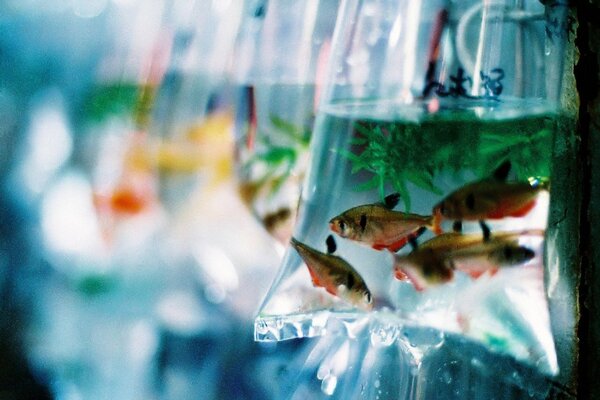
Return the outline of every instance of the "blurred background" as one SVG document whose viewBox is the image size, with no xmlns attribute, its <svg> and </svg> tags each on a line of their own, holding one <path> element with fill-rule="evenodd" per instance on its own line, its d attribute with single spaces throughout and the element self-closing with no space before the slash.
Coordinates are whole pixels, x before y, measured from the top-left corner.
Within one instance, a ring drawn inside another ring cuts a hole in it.
<svg viewBox="0 0 600 400">
<path fill-rule="evenodd" d="M 256 343 L 253 339 L 253 316 L 277 269 L 282 250 L 243 203 L 233 180 L 233 120 L 230 75 L 236 38 L 245 6 L 241 1 L 184 0 L 180 1 L 99 0 L 11 1 L 0 2 L 0 259 L 0 399 L 141 399 L 162 398 L 267 399 L 281 396 L 287 366 L 308 342 Z"/>
</svg>

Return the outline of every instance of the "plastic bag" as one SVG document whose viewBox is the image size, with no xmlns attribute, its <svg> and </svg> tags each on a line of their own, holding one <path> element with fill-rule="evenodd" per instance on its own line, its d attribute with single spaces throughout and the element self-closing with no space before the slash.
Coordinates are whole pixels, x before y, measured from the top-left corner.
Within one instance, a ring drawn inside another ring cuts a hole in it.
<svg viewBox="0 0 600 400">
<path fill-rule="evenodd" d="M 470 345 L 480 345 L 492 354 L 513 358 L 541 373 L 553 376 L 558 370 L 544 286 L 545 233 L 550 199 L 552 143 L 556 128 L 556 97 L 560 87 L 561 43 L 544 33 L 544 7 L 537 1 L 525 2 L 516 15 L 510 3 L 466 1 L 452 4 L 441 2 L 415 5 L 407 1 L 345 1 L 334 36 L 328 86 L 317 115 L 311 149 L 311 161 L 303 189 L 295 231 L 278 275 L 259 310 L 255 323 L 256 340 L 276 340 L 323 335 L 340 327 L 347 337 L 357 327 L 384 318 L 387 333 L 396 332 L 394 340 L 410 343 L 405 332 L 414 331 L 413 339 L 432 329 L 447 338 L 459 338 Z M 527 31 L 528 51 L 511 39 Z M 564 9 L 553 7 L 554 18 L 564 18 Z"/>
</svg>

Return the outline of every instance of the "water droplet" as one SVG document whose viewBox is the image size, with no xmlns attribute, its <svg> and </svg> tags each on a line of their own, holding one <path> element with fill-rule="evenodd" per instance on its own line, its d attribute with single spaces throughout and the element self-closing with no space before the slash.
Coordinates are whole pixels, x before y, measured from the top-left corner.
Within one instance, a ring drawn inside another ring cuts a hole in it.
<svg viewBox="0 0 600 400">
<path fill-rule="evenodd" d="M 319 380 L 323 380 L 325 378 L 330 375 L 330 369 L 327 367 L 323 365 L 321 365 L 318 370 L 317 373 L 317 377 Z"/>
<path fill-rule="evenodd" d="M 471 359 L 471 365 L 476 368 L 481 368 L 483 367 L 483 363 L 478 358 L 475 358 Z"/>
<path fill-rule="evenodd" d="M 381 384 L 380 380 L 378 379 L 376 380 L 375 380 L 374 384 L 375 388 L 379 388 Z"/>
<path fill-rule="evenodd" d="M 329 375 L 322 381 L 321 388 L 322 392 L 326 394 L 327 395 L 332 395 L 334 392 L 337 385 L 337 377 L 333 375 Z"/>
</svg>

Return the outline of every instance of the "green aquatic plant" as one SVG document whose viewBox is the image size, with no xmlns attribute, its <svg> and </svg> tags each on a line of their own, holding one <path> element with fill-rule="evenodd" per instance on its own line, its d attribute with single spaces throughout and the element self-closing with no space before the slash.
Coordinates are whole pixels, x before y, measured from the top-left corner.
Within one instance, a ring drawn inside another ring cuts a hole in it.
<svg viewBox="0 0 600 400">
<path fill-rule="evenodd" d="M 533 176 L 548 177 L 553 132 L 555 120 L 548 116 L 529 116 L 511 120 L 482 120 L 469 112 L 447 115 L 431 115 L 421 121 L 381 121 L 365 119 L 355 123 L 350 149 L 338 151 L 352 163 L 351 174 L 367 171 L 372 177 L 357 187 L 357 191 L 378 189 L 381 199 L 385 197 L 388 186 L 401 195 L 406 211 L 411 210 L 410 184 L 440 196 L 444 193 L 435 183 L 436 176 L 442 171 L 458 176 L 466 171 L 471 171 L 481 178 L 488 177 L 499 164 L 507 159 L 511 161 L 516 179 L 526 179 Z"/>
<path fill-rule="evenodd" d="M 258 139 L 260 142 L 260 150 L 255 153 L 245 164 L 245 169 L 251 169 L 257 162 L 266 165 L 265 172 L 255 183 L 256 187 L 261 187 L 267 184 L 271 185 L 271 194 L 276 193 L 293 172 L 300 154 L 307 151 L 312 131 L 308 128 L 297 126 L 275 115 L 271 115 L 270 119 L 273 129 L 272 134 L 258 134 Z"/>
<path fill-rule="evenodd" d="M 385 198 L 385 187 L 388 182 L 400 195 L 407 211 L 411 209 L 411 198 L 407 186 L 408 182 L 437 194 L 441 195 L 442 191 L 433 184 L 434 170 L 428 162 L 422 149 L 412 147 L 411 138 L 416 132 L 412 132 L 415 127 L 404 124 L 379 124 L 375 122 L 364 122 L 355 124 L 356 134 L 353 138 L 351 143 L 354 149 L 360 149 L 358 153 L 342 150 L 341 153 L 352 161 L 352 174 L 364 170 L 372 172 L 373 176 L 370 180 L 359 186 L 357 190 L 367 190 L 378 188 L 381 198 Z"/>
</svg>

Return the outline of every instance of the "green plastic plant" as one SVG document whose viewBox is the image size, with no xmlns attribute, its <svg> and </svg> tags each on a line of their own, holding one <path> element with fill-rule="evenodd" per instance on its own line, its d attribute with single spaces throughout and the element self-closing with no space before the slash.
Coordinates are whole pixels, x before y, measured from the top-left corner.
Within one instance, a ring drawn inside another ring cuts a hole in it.
<svg viewBox="0 0 600 400">
<path fill-rule="evenodd" d="M 392 121 L 360 120 L 354 124 L 354 133 L 350 150 L 339 150 L 340 154 L 351 162 L 351 172 L 368 171 L 373 175 L 369 180 L 358 186 L 357 190 L 378 189 L 381 199 L 385 197 L 387 185 L 400 194 L 407 212 L 411 210 L 410 184 L 440 196 L 444 193 L 434 183 L 435 177 L 441 172 L 449 172 L 456 175 L 468 170 L 483 178 L 487 177 L 503 160 L 510 159 L 516 179 L 526 179 L 533 176 L 548 177 L 552 147 L 552 135 L 555 119 L 548 116 L 534 116 L 510 120 L 481 120 L 469 112 L 448 115 L 432 115 L 419 122 L 407 121 Z"/>
</svg>

